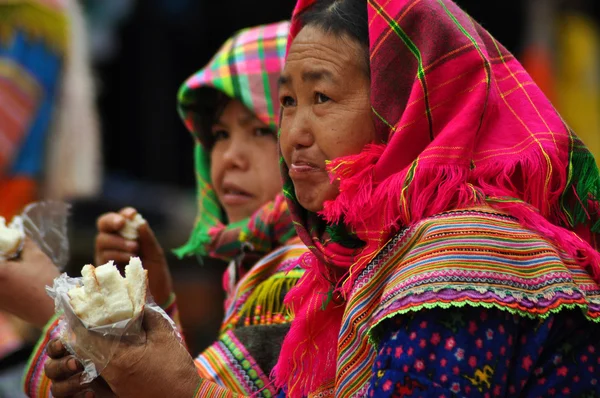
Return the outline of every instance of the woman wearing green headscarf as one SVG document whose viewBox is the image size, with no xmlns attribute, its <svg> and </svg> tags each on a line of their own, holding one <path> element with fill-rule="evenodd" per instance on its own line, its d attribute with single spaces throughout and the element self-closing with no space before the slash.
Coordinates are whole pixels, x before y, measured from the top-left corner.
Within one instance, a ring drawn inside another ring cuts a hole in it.
<svg viewBox="0 0 600 398">
<path fill-rule="evenodd" d="M 200 355 L 195 362 L 200 375 L 241 394 L 258 393 L 267 396 L 276 393 L 267 379 L 276 362 L 283 339 L 289 328 L 290 316 L 283 311 L 283 298 L 304 272 L 293 268 L 297 258 L 307 250 L 297 238 L 281 189 L 276 132 L 279 103 L 277 99 L 277 83 L 282 69 L 289 24 L 284 22 L 239 31 L 227 41 L 207 66 L 188 79 L 179 92 L 179 112 L 194 138 L 198 202 L 198 213 L 194 229 L 187 244 L 175 251 L 178 256 L 200 255 L 229 260 L 229 266 L 224 275 L 223 281 L 227 296 L 225 304 L 226 312 L 218 340 Z M 98 221 L 99 233 L 96 240 L 96 264 L 102 264 L 112 259 L 118 263 L 128 263 L 130 256 L 138 255 L 149 272 L 150 289 L 156 301 L 176 320 L 177 314 L 170 276 L 164 254 L 148 225 L 140 226 L 138 240 L 126 240 L 118 234 L 127 219 L 135 216 L 136 210 L 128 208 L 118 213 L 104 214 Z M 52 388 L 53 396 L 69 396 L 83 388 L 75 374 L 80 371 L 79 364 L 62 352 L 58 353 L 65 366 L 59 373 L 48 369 L 42 374 L 47 357 L 44 350 L 49 339 L 58 335 L 56 320 L 51 322 L 26 375 L 26 391 L 30 396 L 45 397 L 50 395 L 50 380 L 73 378 L 68 390 Z"/>
</svg>

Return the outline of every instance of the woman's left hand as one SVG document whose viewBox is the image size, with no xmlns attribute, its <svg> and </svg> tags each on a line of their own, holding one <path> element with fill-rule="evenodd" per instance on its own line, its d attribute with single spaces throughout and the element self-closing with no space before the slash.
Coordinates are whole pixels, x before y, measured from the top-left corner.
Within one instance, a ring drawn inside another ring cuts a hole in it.
<svg viewBox="0 0 600 398">
<path fill-rule="evenodd" d="M 0 310 L 8 312 L 38 327 L 42 328 L 54 314 L 54 301 L 46 294 L 45 285 L 53 285 L 53 280 L 60 275 L 59 270 L 52 262 L 32 240 L 26 238 L 20 258 L 8 261 L 0 262 Z"/>
<path fill-rule="evenodd" d="M 147 398 L 178 397 L 193 397 L 200 380 L 193 359 L 179 340 L 170 324 L 157 312 L 146 309 L 144 314 L 143 325 L 146 335 L 146 344 L 130 344 L 124 341 L 119 344 L 114 356 L 102 373 L 103 378 L 118 397 L 123 398 L 130 398 L 143 397 Z"/>
</svg>

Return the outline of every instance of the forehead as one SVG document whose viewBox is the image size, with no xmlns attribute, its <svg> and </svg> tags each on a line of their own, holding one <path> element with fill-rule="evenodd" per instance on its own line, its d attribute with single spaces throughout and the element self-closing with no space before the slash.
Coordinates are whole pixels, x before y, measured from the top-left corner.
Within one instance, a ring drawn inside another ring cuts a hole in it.
<svg viewBox="0 0 600 398">
<path fill-rule="evenodd" d="M 288 54 L 284 70 L 282 75 L 291 75 L 304 72 L 312 67 L 323 67 L 340 76 L 356 73 L 361 71 L 361 55 L 362 49 L 358 43 L 346 36 L 339 37 L 333 34 L 324 32 L 323 30 L 317 27 L 307 26 L 300 31 L 291 44 Z"/>
</svg>

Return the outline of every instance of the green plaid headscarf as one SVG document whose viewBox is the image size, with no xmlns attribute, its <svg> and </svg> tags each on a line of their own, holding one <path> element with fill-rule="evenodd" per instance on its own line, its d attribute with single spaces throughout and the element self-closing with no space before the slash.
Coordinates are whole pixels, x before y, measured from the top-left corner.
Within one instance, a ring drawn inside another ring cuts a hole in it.
<svg viewBox="0 0 600 398">
<path fill-rule="evenodd" d="M 195 142 L 195 168 L 196 172 L 198 212 L 193 231 L 187 243 L 174 252 L 180 257 L 191 255 L 208 255 L 229 259 L 237 253 L 244 238 L 249 239 L 255 251 L 264 252 L 271 250 L 269 239 L 253 239 L 249 234 L 249 229 L 263 227 L 258 235 L 262 237 L 275 234 L 279 235 L 274 239 L 282 242 L 294 235 L 293 226 L 287 215 L 287 207 L 268 205 L 259 211 L 257 216 L 225 226 L 224 213 L 215 193 L 210 178 L 210 158 L 211 136 L 201 115 L 218 111 L 216 92 L 240 101 L 275 132 L 277 128 L 277 118 L 279 114 L 279 102 L 277 96 L 277 82 L 284 65 L 289 23 L 286 21 L 242 30 L 233 35 L 219 50 L 208 65 L 189 78 L 181 87 L 178 96 L 178 111 L 188 129 L 193 135 Z M 279 224 L 274 228 L 264 224 L 264 220 L 275 220 Z M 230 242 L 224 242 L 223 236 L 227 237 Z M 214 243 L 219 234 L 219 244 Z"/>
</svg>

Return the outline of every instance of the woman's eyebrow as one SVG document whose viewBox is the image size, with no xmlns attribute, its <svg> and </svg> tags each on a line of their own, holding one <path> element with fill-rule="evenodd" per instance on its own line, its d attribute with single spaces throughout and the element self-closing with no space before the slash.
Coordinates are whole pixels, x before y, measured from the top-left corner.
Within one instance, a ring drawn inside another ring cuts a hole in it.
<svg viewBox="0 0 600 398">
<path fill-rule="evenodd" d="M 334 76 L 333 73 L 326 69 L 317 69 L 313 70 L 305 71 L 302 74 L 302 82 L 308 82 L 308 81 L 312 82 L 324 80 L 328 80 L 333 82 L 337 81 Z"/>
<path fill-rule="evenodd" d="M 326 69 L 316 69 L 314 70 L 309 70 L 303 72 L 301 77 L 303 82 L 313 82 L 323 80 L 328 80 L 335 83 L 336 81 L 334 74 L 330 71 Z M 278 81 L 279 87 L 284 86 L 288 86 L 292 83 L 293 79 L 290 75 L 281 75 Z"/>
</svg>

